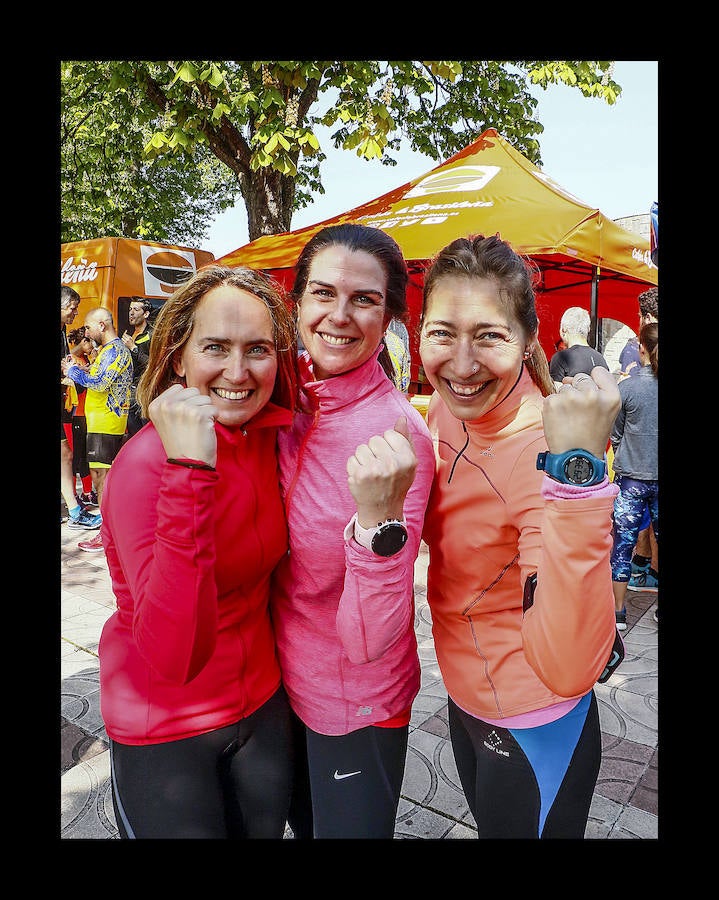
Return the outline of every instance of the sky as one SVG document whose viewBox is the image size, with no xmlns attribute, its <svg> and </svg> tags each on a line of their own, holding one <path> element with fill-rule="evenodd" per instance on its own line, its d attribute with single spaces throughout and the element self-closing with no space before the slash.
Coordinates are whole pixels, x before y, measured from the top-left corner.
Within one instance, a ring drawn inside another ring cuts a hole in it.
<svg viewBox="0 0 719 900">
<path fill-rule="evenodd" d="M 612 107 L 600 99 L 584 97 L 579 90 L 554 84 L 545 91 L 531 88 L 539 102 L 534 114 L 546 129 L 539 137 L 543 171 L 576 198 L 612 219 L 648 213 L 652 203 L 658 199 L 658 61 L 616 61 L 613 79 L 623 88 L 619 99 Z M 362 160 L 351 151 L 335 151 L 325 131 L 320 130 L 318 136 L 327 158 L 320 169 L 325 195 L 319 195 L 313 204 L 293 215 L 292 230 L 312 225 L 353 208 L 428 172 L 441 163 L 406 148 L 396 155 L 398 166 L 385 168 L 379 162 Z M 201 246 L 211 251 L 217 258 L 246 244 L 249 240 L 244 202 L 240 201 L 235 207 L 220 214 L 215 220 Z M 478 136 L 468 135 L 467 145 Z"/>
</svg>

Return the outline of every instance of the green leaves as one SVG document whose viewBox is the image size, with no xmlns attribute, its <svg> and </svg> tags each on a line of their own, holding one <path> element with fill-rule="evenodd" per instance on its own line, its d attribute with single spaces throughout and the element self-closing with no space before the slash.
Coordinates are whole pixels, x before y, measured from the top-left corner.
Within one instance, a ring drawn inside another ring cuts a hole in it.
<svg viewBox="0 0 719 900">
<path fill-rule="evenodd" d="M 204 82 L 208 82 L 213 88 L 217 88 L 225 82 L 221 71 L 215 63 L 211 63 L 210 66 L 203 71 L 200 76 L 200 80 Z"/>
<path fill-rule="evenodd" d="M 530 61 L 526 63 L 528 77 L 531 83 L 539 85 L 546 90 L 549 84 L 561 83 L 578 88 L 586 97 L 598 97 L 613 106 L 621 93 L 621 87 L 612 80 L 614 63 L 610 61 Z"/>
<path fill-rule="evenodd" d="M 537 102 L 528 87 L 563 83 L 595 102 L 615 103 L 622 90 L 613 80 L 612 61 L 570 60 L 322 60 L 220 60 L 70 60 L 61 62 L 61 195 L 63 240 L 115 234 L 152 237 L 201 245 L 210 220 L 241 194 L 247 207 L 250 238 L 289 229 L 293 211 L 311 203 L 313 194 L 322 193 L 320 165 L 325 157 L 316 125 L 328 127 L 333 147 L 385 165 L 394 165 L 393 154 L 403 143 L 439 162 L 458 151 L 489 126 L 495 128 L 532 161 L 541 165 L 539 136 L 544 128 L 533 116 Z"/>
<path fill-rule="evenodd" d="M 183 62 L 178 69 L 176 74 L 171 83 L 172 86 L 179 78 L 185 83 L 188 84 L 198 81 L 199 77 L 197 70 L 191 62 Z"/>
<path fill-rule="evenodd" d="M 386 142 L 383 143 L 376 138 L 369 136 L 360 142 L 356 152 L 358 156 L 370 159 L 377 157 L 381 157 Z"/>
<path fill-rule="evenodd" d="M 153 150 L 161 150 L 168 144 L 168 140 L 164 134 L 160 133 L 154 133 L 149 142 L 145 147 L 144 152 L 150 155 Z"/>
</svg>

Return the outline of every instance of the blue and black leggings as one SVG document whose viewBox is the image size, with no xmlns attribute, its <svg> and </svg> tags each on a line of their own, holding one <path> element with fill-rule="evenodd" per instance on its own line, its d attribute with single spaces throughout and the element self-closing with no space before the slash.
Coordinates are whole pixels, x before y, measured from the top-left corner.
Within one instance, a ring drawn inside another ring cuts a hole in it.
<svg viewBox="0 0 719 900">
<path fill-rule="evenodd" d="M 568 714 L 553 722 L 527 729 L 508 729 L 489 724 L 466 713 L 449 699 L 449 722 L 451 742 L 460 779 L 468 804 L 477 824 L 479 838 L 562 839 L 583 839 L 601 761 L 601 736 L 597 703 L 594 692 L 590 690 Z"/>
</svg>

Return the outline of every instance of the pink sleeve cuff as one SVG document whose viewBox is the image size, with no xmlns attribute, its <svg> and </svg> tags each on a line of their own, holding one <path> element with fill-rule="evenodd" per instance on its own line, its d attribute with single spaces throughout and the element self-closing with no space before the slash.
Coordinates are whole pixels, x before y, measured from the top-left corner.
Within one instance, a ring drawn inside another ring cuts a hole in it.
<svg viewBox="0 0 719 900">
<path fill-rule="evenodd" d="M 591 496 L 598 497 L 615 497 L 619 490 L 617 485 L 609 481 L 607 474 L 601 482 L 587 487 L 560 483 L 545 474 L 542 485 L 541 494 L 544 499 L 570 499 L 583 498 Z"/>
</svg>

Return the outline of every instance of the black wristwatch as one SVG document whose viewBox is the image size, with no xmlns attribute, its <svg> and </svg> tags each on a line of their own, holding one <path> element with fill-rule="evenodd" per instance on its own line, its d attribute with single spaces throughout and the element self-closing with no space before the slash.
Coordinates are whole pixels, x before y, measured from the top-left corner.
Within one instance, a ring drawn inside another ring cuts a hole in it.
<svg viewBox="0 0 719 900">
<path fill-rule="evenodd" d="M 582 486 L 589 486 L 601 482 L 605 477 L 607 470 L 606 461 L 598 458 L 584 449 L 572 449 L 560 454 L 552 454 L 547 451 L 538 453 L 536 465 L 537 470 L 544 470 L 548 476 L 561 483 Z"/>
<path fill-rule="evenodd" d="M 389 520 L 379 525 L 371 540 L 371 551 L 377 555 L 384 557 L 388 557 L 392 556 L 401 550 L 407 541 L 408 537 L 408 533 L 404 524 L 396 520 Z"/>
</svg>

